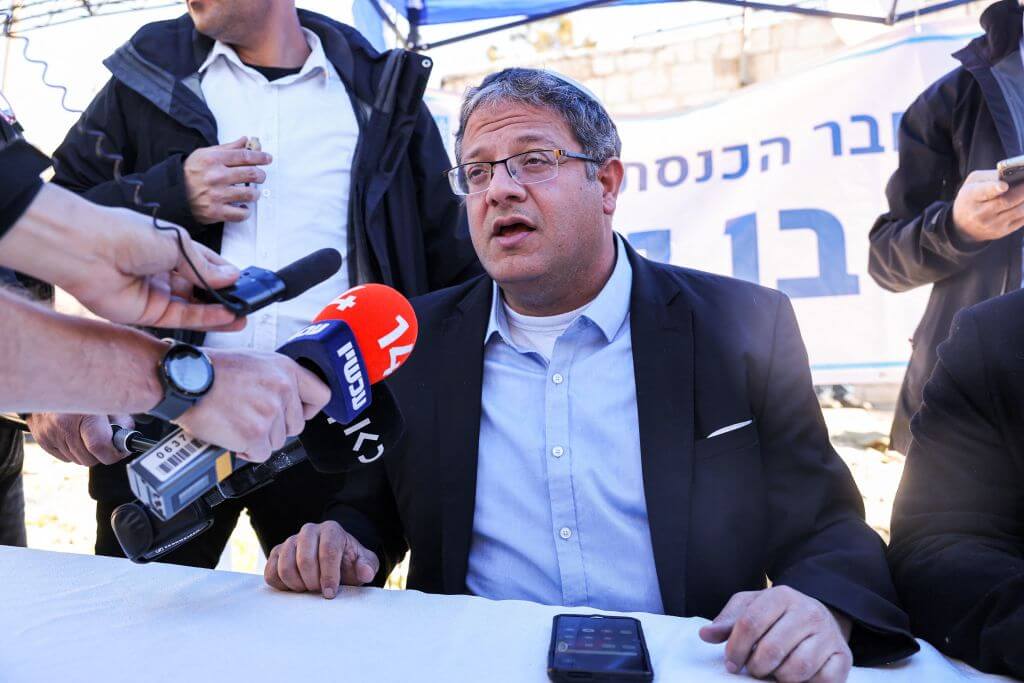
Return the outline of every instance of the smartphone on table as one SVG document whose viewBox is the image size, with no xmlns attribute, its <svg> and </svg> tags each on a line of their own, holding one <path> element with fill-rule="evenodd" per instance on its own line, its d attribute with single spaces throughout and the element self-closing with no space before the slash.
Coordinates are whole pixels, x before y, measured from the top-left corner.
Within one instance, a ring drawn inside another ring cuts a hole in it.
<svg viewBox="0 0 1024 683">
<path fill-rule="evenodd" d="M 654 674 L 640 621 L 630 617 L 591 615 L 561 614 L 554 617 L 548 660 L 548 672 L 550 680 L 561 683 L 640 681 L 652 681 Z"/>
</svg>

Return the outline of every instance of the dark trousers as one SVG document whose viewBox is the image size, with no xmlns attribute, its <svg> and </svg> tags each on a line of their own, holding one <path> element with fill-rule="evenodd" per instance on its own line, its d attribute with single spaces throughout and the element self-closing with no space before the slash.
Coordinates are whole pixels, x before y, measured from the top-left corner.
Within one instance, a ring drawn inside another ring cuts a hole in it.
<svg viewBox="0 0 1024 683">
<path fill-rule="evenodd" d="M 27 543 L 25 523 L 25 502 L 23 488 L 22 470 L 24 457 L 23 444 L 23 435 L 18 429 L 0 428 L 0 545 L 9 545 L 25 547 Z"/>
<path fill-rule="evenodd" d="M 160 562 L 206 568 L 212 568 L 216 565 L 242 510 L 247 509 L 264 554 L 299 530 L 307 522 L 321 522 L 324 508 L 329 499 L 341 487 L 342 475 L 325 475 L 316 472 L 308 462 L 303 462 L 283 472 L 273 483 L 239 499 L 226 501 L 214 508 L 214 526 L 182 547 L 162 557 Z M 124 478 L 125 493 L 119 497 L 103 496 L 97 503 L 97 529 L 96 554 L 116 557 L 125 557 L 110 524 L 111 513 L 119 505 L 134 499 L 128 487 L 123 465 L 103 468 L 103 478 L 109 480 L 117 467 Z"/>
</svg>

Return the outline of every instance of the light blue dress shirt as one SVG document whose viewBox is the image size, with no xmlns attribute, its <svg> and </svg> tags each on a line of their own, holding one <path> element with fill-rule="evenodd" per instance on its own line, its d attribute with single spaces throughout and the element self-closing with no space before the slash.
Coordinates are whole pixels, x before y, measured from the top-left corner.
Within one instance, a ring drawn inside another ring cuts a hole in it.
<svg viewBox="0 0 1024 683">
<path fill-rule="evenodd" d="M 650 535 L 643 483 L 629 313 L 633 273 L 619 236 L 614 272 L 598 296 L 556 341 L 550 363 L 540 354 L 513 345 L 499 289 L 495 284 L 489 325 L 486 332 L 474 523 L 468 564 L 467 587 L 474 594 L 494 599 L 522 599 L 548 604 L 626 611 L 663 612 Z"/>
</svg>

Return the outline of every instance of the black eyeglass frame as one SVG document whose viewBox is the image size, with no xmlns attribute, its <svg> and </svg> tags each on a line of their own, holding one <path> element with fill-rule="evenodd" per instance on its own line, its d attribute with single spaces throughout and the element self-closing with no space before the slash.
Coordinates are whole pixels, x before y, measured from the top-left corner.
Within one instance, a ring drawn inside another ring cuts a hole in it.
<svg viewBox="0 0 1024 683">
<path fill-rule="evenodd" d="M 451 174 L 461 168 L 483 164 L 490 165 L 490 179 L 483 189 L 468 193 L 461 196 L 470 196 L 486 191 L 494 177 L 494 167 L 499 164 L 504 164 L 507 172 L 514 181 L 522 185 L 536 184 L 557 178 L 557 169 L 561 164 L 561 159 L 574 159 L 597 164 L 602 163 L 586 155 L 563 149 L 541 149 L 527 150 L 502 159 L 493 161 L 476 161 L 459 164 L 448 169 L 443 172 L 448 179 L 454 193 L 459 194 L 455 188 L 456 184 L 453 180 Z M 549 152 L 555 154 L 555 160 L 556 174 L 550 178 L 528 183 L 521 182 L 508 166 L 508 161 L 521 156 L 539 152 Z"/>
</svg>

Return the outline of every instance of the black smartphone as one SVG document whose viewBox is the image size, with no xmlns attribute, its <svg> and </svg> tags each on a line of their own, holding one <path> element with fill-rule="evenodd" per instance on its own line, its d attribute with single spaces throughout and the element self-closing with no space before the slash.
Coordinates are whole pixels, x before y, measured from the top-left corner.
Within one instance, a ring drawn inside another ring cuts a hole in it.
<svg viewBox="0 0 1024 683">
<path fill-rule="evenodd" d="M 999 175 L 999 179 L 1007 183 L 1011 186 L 1024 182 L 1024 156 L 1019 156 L 1000 161 L 997 165 L 997 170 Z"/>
<path fill-rule="evenodd" d="M 640 621 L 634 618 L 613 616 L 561 614 L 554 617 L 548 660 L 548 672 L 550 680 L 563 683 L 587 681 L 652 681 L 654 674 Z"/>
</svg>

